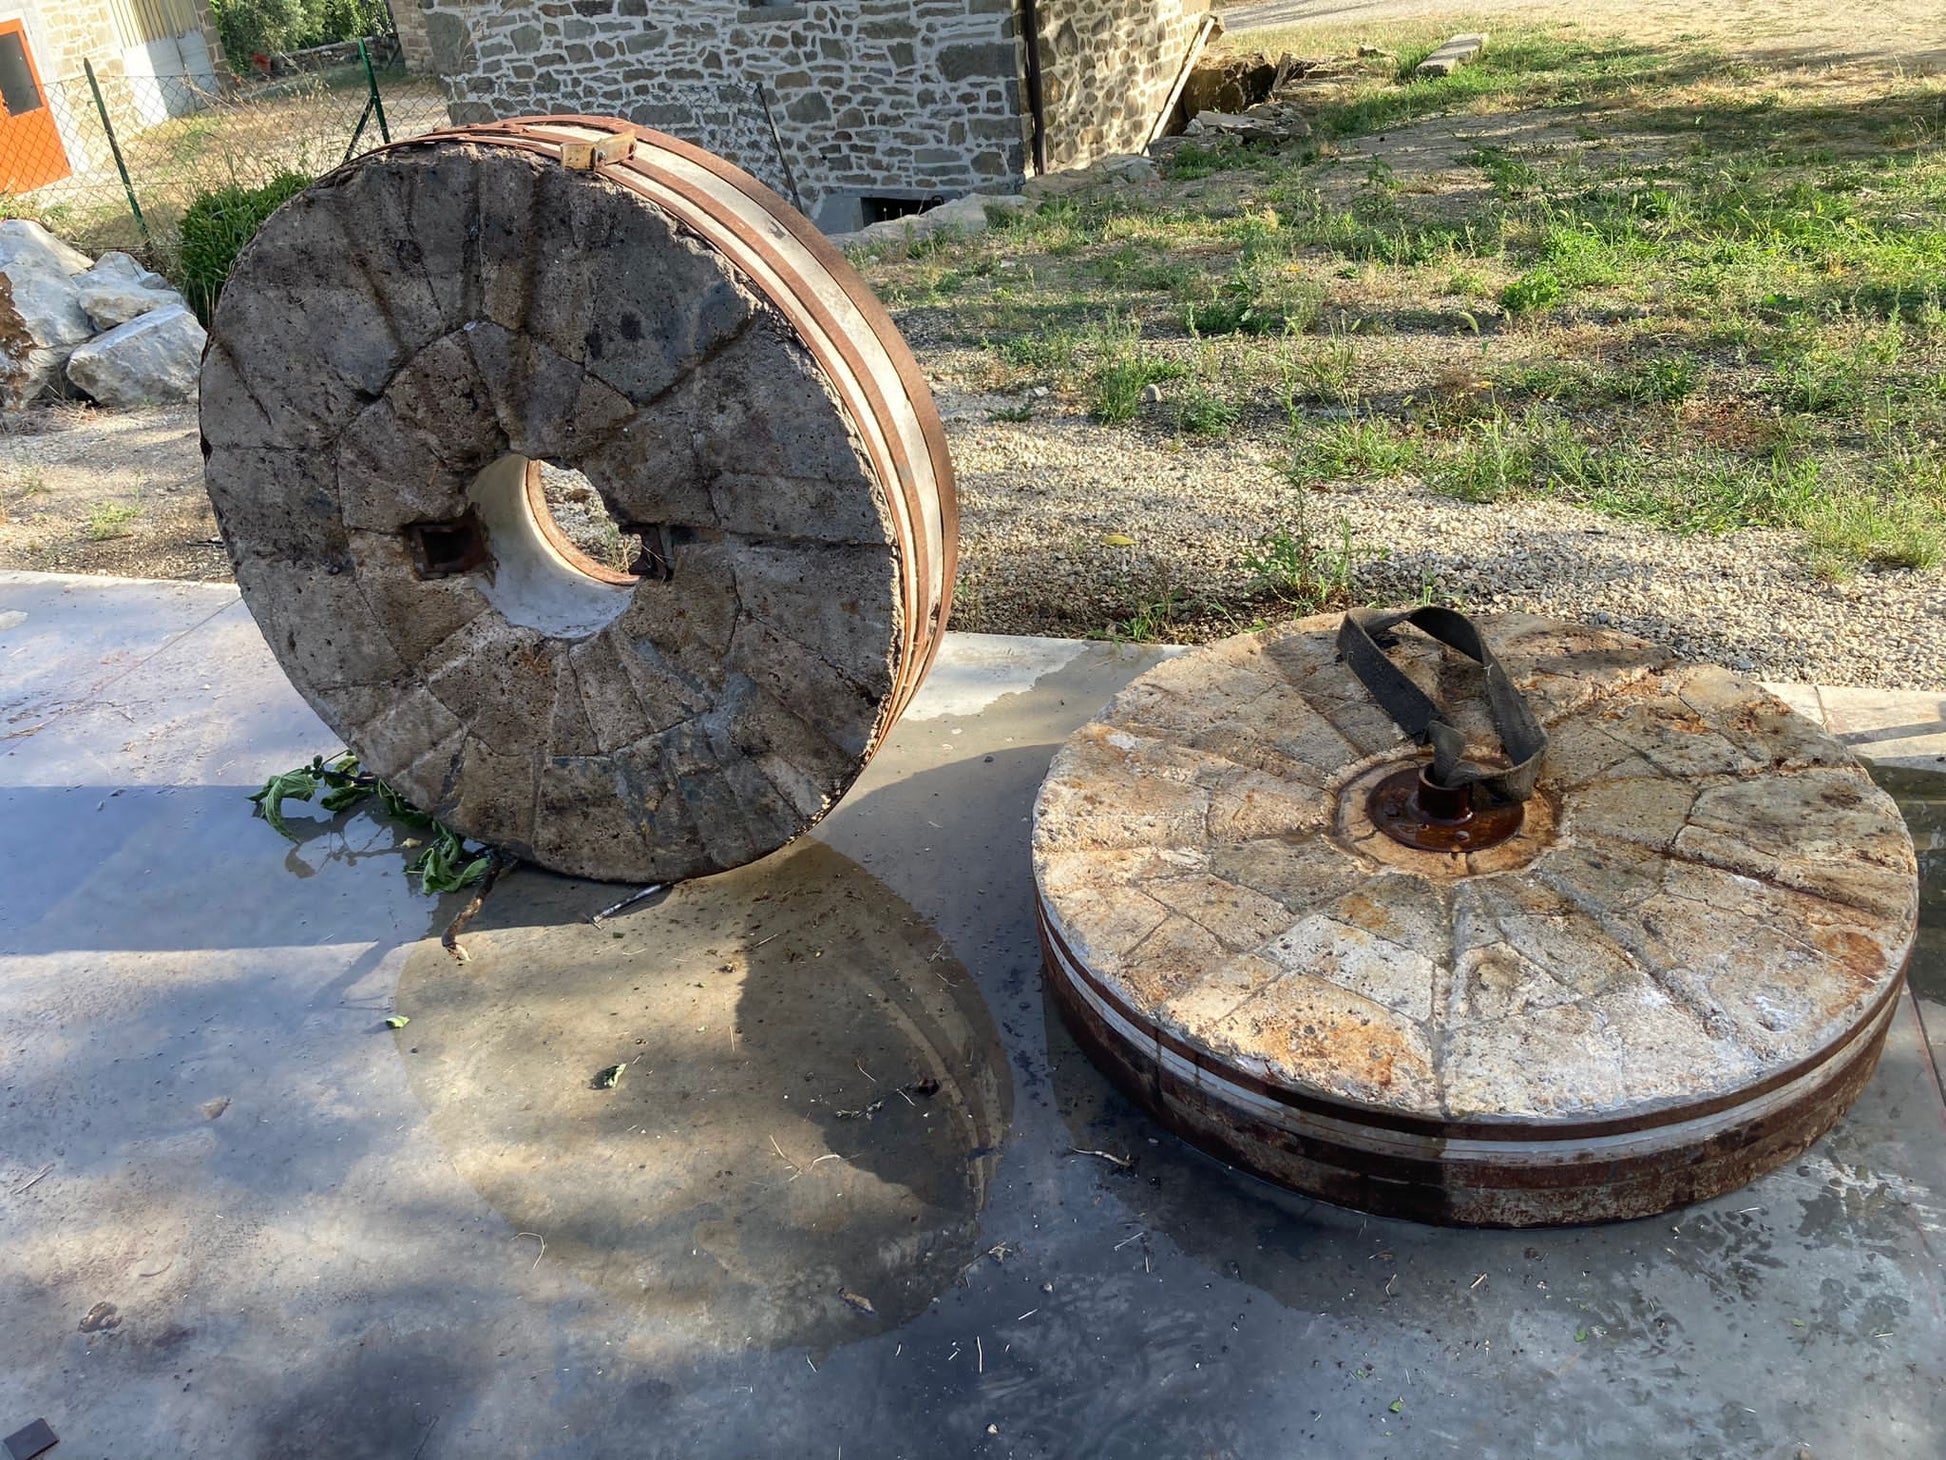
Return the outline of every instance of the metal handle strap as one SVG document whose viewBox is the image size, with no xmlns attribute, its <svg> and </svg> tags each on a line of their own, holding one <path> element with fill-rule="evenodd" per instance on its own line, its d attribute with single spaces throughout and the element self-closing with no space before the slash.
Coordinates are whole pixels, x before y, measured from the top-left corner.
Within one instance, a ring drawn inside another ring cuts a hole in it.
<svg viewBox="0 0 1946 1460">
<path fill-rule="evenodd" d="M 1425 606 L 1396 612 L 1353 608 L 1342 619 L 1336 639 L 1338 654 L 1402 731 L 1422 745 L 1430 742 L 1435 755 L 1429 778 L 1439 787 L 1477 786 L 1501 802 L 1530 800 L 1547 749 L 1548 737 L 1475 625 L 1466 615 L 1443 607 Z M 1452 724 L 1447 712 L 1393 663 L 1384 650 L 1397 643 L 1393 628 L 1408 622 L 1433 639 L 1472 658 L 1483 667 L 1490 717 L 1512 767 L 1489 767 L 1465 758 L 1465 734 Z"/>
</svg>

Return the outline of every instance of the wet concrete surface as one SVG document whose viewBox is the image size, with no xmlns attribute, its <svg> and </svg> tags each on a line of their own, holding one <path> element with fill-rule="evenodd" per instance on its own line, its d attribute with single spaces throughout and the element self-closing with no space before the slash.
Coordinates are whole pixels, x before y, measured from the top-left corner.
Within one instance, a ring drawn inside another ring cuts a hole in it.
<svg viewBox="0 0 1946 1460">
<path fill-rule="evenodd" d="M 1229 1171 L 1153 1128 L 1082 1059 L 1045 1002 L 1032 926 L 1026 815 L 1054 746 L 1158 651 L 960 637 L 886 752 L 815 838 L 730 877 L 679 888 L 596 927 L 582 921 L 616 891 L 523 871 L 502 882 L 470 935 L 463 969 L 430 944 L 455 907 L 411 894 L 399 833 L 356 815 L 283 844 L 240 799 L 268 774 L 331 748 L 227 589 L 12 579 L 1 587 L 0 698 L 0 1110 L 0 1434 L 45 1415 L 70 1453 L 94 1456 L 948 1456 L 1928 1456 L 1946 1453 L 1946 1118 L 1924 1034 L 1946 1029 L 1946 790 L 1938 776 L 1886 773 L 1918 837 L 1927 889 L 1914 976 L 1877 1078 L 1842 1125 L 1792 1166 L 1713 1203 L 1634 1224 L 1506 1233 L 1439 1230 L 1333 1210 Z"/>
</svg>

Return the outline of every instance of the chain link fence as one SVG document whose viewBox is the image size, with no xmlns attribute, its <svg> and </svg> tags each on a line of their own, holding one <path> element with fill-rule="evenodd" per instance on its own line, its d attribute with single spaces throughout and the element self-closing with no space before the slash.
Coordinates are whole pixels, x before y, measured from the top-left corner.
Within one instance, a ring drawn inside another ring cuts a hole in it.
<svg viewBox="0 0 1946 1460">
<path fill-rule="evenodd" d="M 217 85 L 208 77 L 105 74 L 95 68 L 44 84 L 42 118 L 13 114 L 0 129 L 0 213 L 37 219 L 90 254 L 120 247 L 169 272 L 180 216 L 200 194 L 234 186 L 257 188 L 288 172 L 315 177 L 365 150 L 448 126 L 447 102 L 436 79 L 406 73 L 390 36 L 278 59 L 273 73 Z"/>
</svg>

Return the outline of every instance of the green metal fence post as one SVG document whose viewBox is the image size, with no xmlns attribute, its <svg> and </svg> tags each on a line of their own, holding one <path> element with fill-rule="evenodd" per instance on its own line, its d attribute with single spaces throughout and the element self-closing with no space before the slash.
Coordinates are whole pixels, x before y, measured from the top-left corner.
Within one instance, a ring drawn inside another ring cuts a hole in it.
<svg viewBox="0 0 1946 1460">
<path fill-rule="evenodd" d="M 370 103 L 383 141 L 389 145 L 391 139 L 382 99 L 366 40 L 362 37 L 358 41 L 358 51 L 364 66 L 368 82 Z"/>
<path fill-rule="evenodd" d="M 146 242 L 152 242 L 150 231 L 139 204 L 91 62 L 84 57 L 84 71 L 120 177 L 131 212 Z"/>
</svg>

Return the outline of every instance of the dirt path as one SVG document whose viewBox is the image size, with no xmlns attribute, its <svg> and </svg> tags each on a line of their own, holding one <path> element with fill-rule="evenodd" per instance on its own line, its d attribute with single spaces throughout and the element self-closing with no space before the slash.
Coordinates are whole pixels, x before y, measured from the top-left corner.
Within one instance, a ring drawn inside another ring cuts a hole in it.
<svg viewBox="0 0 1946 1460">
<path fill-rule="evenodd" d="M 1863 5 L 1840 5 L 1827 0 L 1726 0 L 1703 6 L 1687 0 L 1475 0 L 1453 4 L 1435 0 L 1260 0 L 1256 3 L 1217 6 L 1230 36 L 1253 45 L 1269 42 L 1259 32 L 1293 30 L 1291 45 L 1303 34 L 1335 34 L 1443 20 L 1456 31 L 1478 26 L 1574 23 L 1590 32 L 1624 34 L 1647 43 L 1692 38 L 1770 64 L 1820 65 L 1863 62 L 1900 66 L 1913 71 L 1946 71 L 1946 7 L 1937 0 L 1893 0 Z"/>
<path fill-rule="evenodd" d="M 113 412 L 71 405 L 36 409 L 0 433 L 0 566 L 47 571 L 105 573 L 129 576 L 227 581 L 231 572 L 203 486 L 195 406 Z"/>
</svg>

